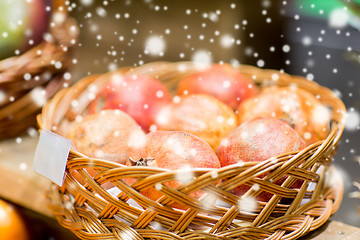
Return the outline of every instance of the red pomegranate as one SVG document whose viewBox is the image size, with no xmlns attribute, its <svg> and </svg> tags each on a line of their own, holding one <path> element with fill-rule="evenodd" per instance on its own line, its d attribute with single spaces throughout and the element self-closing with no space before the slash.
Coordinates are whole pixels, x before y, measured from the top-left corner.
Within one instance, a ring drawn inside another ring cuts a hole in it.
<svg viewBox="0 0 360 240">
<path fill-rule="evenodd" d="M 145 134 L 137 123 L 127 114 L 119 110 L 104 110 L 98 113 L 85 116 L 82 121 L 74 123 L 69 130 L 66 137 L 73 141 L 78 151 L 90 157 L 99 158 L 124 164 L 128 158 L 128 148 L 133 145 L 136 145 Z"/>
<path fill-rule="evenodd" d="M 161 108 L 171 101 L 170 96 L 165 86 L 158 80 L 150 76 L 144 75 L 122 75 L 118 73 L 110 74 L 111 77 L 111 81 L 103 87 L 89 107 L 89 112 L 94 113 L 99 111 L 102 109 L 120 109 L 128 114 L 142 127 L 144 131 L 149 131 L 149 127 L 153 124 L 157 115 Z"/>
<path fill-rule="evenodd" d="M 231 132 L 226 138 L 224 138 L 219 147 L 217 153 L 222 167 L 243 162 L 260 162 L 284 153 L 301 150 L 304 146 L 304 142 L 294 129 L 286 122 L 271 118 L 258 117 L 242 124 Z M 245 185 L 241 185 L 233 190 L 236 195 L 243 195 L 250 187 Z M 263 192 L 258 195 L 258 200 L 263 201 L 268 201 L 273 195 L 267 192 Z M 286 177 L 283 177 L 275 183 L 280 185 L 285 181 Z M 302 181 L 298 181 L 293 187 L 301 187 Z M 263 175 L 260 178 L 267 176 Z"/>
<path fill-rule="evenodd" d="M 325 139 L 329 133 L 330 117 L 330 113 L 326 107 L 312 94 L 302 89 L 295 87 L 271 87 L 264 90 L 257 96 L 246 100 L 239 105 L 238 110 L 238 119 L 240 124 L 251 119 L 259 116 L 266 117 L 273 117 L 279 119 L 285 120 L 292 124 L 294 128 L 306 143 L 307 146 L 317 141 Z"/>
<path fill-rule="evenodd" d="M 162 168 L 173 170 L 199 168 L 220 168 L 219 160 L 211 147 L 203 140 L 190 133 L 179 131 L 155 131 L 147 134 L 143 146 L 133 147 L 129 150 L 129 157 L 135 160 L 143 159 L 147 159 L 147 165 L 151 167 Z M 192 180 L 194 178 L 189 174 L 179 174 L 176 179 L 165 183 L 168 186 L 172 188 L 177 188 L 182 184 Z M 153 186 L 142 191 L 143 195 L 151 199 L 156 200 L 162 196 L 162 193 L 156 190 L 158 186 Z M 198 190 L 190 194 L 191 197 L 197 198 L 201 197 L 204 193 Z M 124 179 L 128 184 L 135 183 L 135 179 Z M 186 207 L 176 203 L 171 206 L 183 209 Z M 130 159 L 126 165 L 134 165 Z"/>
<path fill-rule="evenodd" d="M 221 139 L 237 126 L 237 120 L 234 111 L 224 103 L 211 96 L 203 94 L 194 94 L 192 95 L 182 96 L 162 110 L 157 117 L 156 122 L 158 129 L 162 130 L 185 131 L 193 134 L 205 140 L 213 149 L 217 149 Z"/>
<path fill-rule="evenodd" d="M 231 108 L 236 109 L 240 102 L 248 98 L 257 94 L 258 90 L 256 86 L 240 72 L 228 64 L 215 64 L 203 71 L 197 72 L 182 79 L 179 84 L 177 91 L 179 95 L 183 95 L 203 93 L 210 95 L 230 106 Z"/>
</svg>

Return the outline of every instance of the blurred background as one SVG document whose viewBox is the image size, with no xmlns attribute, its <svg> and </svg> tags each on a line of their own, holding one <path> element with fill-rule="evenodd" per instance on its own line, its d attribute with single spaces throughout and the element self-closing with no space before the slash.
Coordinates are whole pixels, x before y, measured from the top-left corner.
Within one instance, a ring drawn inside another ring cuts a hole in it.
<svg viewBox="0 0 360 240">
<path fill-rule="evenodd" d="M 88 74 L 105 72 L 124 66 L 137 66 L 153 61 L 176 61 L 195 60 L 219 62 L 228 62 L 234 65 L 248 64 L 260 67 L 282 70 L 291 74 L 300 75 L 329 88 L 343 100 L 348 110 L 348 120 L 334 163 L 343 176 L 345 184 L 345 194 L 340 210 L 331 218 L 360 227 L 360 215 L 357 209 L 360 204 L 359 199 L 349 197 L 350 193 L 358 190 L 352 183 L 360 180 L 359 133 L 360 83 L 360 16 L 359 1 L 321 0 L 283 1 L 279 0 L 231 1 L 200 0 L 196 1 L 178 0 L 168 1 L 164 0 L 120 1 L 109 0 L 105 1 L 85 0 L 75 0 L 70 5 L 70 13 L 79 23 L 81 32 L 77 55 L 77 63 L 74 68 L 76 80 Z"/>
<path fill-rule="evenodd" d="M 194 0 L 71 0 L 66 2 L 69 13 L 79 23 L 80 35 L 71 73 L 76 81 L 89 74 L 107 72 L 123 66 L 138 66 L 154 61 L 182 61 L 227 62 L 236 66 L 240 64 L 248 64 L 263 68 L 277 69 L 291 74 L 304 76 L 310 81 L 314 81 L 329 88 L 345 102 L 348 113 L 346 125 L 334 163 L 344 180 L 345 192 L 341 207 L 331 219 L 337 220 L 360 228 L 360 200 L 354 192 L 359 190 L 353 182 L 360 182 L 360 35 L 360 0 L 257 0 L 253 1 L 239 0 Z M 40 239 L 55 239 L 68 238 L 66 234 L 62 236 L 56 229 L 56 223 L 40 216 L 25 212 L 35 223 L 46 222 L 49 226 L 48 230 L 41 229 L 35 230 Z M 0 30 L 1 38 L 8 37 Z M 50 0 L 43 0 L 51 6 Z M 19 145 L 22 141 L 15 140 Z"/>
</svg>

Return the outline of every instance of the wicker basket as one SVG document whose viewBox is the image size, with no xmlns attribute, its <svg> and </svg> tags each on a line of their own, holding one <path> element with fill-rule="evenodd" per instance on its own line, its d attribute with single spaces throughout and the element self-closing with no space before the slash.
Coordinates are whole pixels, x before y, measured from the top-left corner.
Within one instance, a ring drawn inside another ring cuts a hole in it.
<svg viewBox="0 0 360 240">
<path fill-rule="evenodd" d="M 129 167 L 103 160 L 89 158 L 78 152 L 70 151 L 66 169 L 67 174 L 63 187 L 54 186 L 49 193 L 50 208 L 61 225 L 71 230 L 81 239 L 263 239 L 296 239 L 321 226 L 338 208 L 342 200 L 343 188 L 341 177 L 331 166 L 331 160 L 335 153 L 338 141 L 343 131 L 345 108 L 342 102 L 328 89 L 308 80 L 271 70 L 264 70 L 249 66 L 241 66 L 240 70 L 262 87 L 275 84 L 284 86 L 294 84 L 318 96 L 320 100 L 331 109 L 332 115 L 331 132 L 325 140 L 317 142 L 299 152 L 293 152 L 272 158 L 260 163 L 249 162 L 241 166 L 228 166 L 223 168 L 210 170 L 198 169 L 194 170 L 194 180 L 173 190 L 162 183 L 174 179 L 179 172 L 147 167 Z M 47 129 L 63 134 L 77 115 L 86 113 L 91 97 L 109 78 L 109 73 L 104 75 L 90 76 L 79 81 L 71 88 L 62 90 L 49 102 L 44 107 L 42 113 L 37 119 L 41 129 Z M 189 62 L 170 63 L 166 62 L 156 62 L 132 69 L 123 68 L 116 72 L 127 74 L 149 74 L 155 76 L 165 83 L 172 90 L 180 78 L 195 71 L 195 65 Z M 242 183 L 251 186 L 258 184 L 261 190 L 255 191 L 252 187 L 244 196 L 257 196 L 263 189 L 274 194 L 269 202 L 257 202 L 253 212 L 249 212 L 239 207 L 240 198 L 229 191 Z M 155 202 L 140 194 L 140 190 L 161 183 L 163 196 Z M 188 194 L 199 189 L 207 193 L 200 199 L 194 199 Z M 169 207 L 174 201 L 189 207 L 186 211 Z M 136 178 L 140 180 L 130 187 L 123 182 L 123 178 Z M 305 180 L 300 190 L 290 188 L 297 179 Z M 285 175 L 290 176 L 280 187 L 272 182 Z M 110 181 L 117 191 L 109 192 L 101 186 Z M 72 176 L 75 169 L 86 184 L 82 185 Z M 85 169 L 97 170 L 98 175 L 91 177 Z M 280 202 L 281 197 L 291 198 L 290 204 Z M 264 179 L 256 177 L 265 173 L 269 173 Z M 209 203 L 215 196 L 216 202 Z"/>
<path fill-rule="evenodd" d="M 78 29 L 76 23 L 71 19 L 67 17 L 66 9 L 64 4 L 65 0 L 53 0 L 54 9 L 52 15 L 53 23 L 49 28 L 50 33 L 43 42 L 35 46 L 23 54 L 18 56 L 14 56 L 0 61 L 0 91 L 6 95 L 1 97 L 5 100 L 0 102 L 0 139 L 17 136 L 22 133 L 28 128 L 32 126 L 36 127 L 36 115 L 40 112 L 42 105 L 58 91 L 65 86 L 69 85 L 71 80 L 71 75 L 66 73 L 71 65 L 71 61 L 70 57 L 73 53 L 73 49 L 78 35 Z"/>
</svg>

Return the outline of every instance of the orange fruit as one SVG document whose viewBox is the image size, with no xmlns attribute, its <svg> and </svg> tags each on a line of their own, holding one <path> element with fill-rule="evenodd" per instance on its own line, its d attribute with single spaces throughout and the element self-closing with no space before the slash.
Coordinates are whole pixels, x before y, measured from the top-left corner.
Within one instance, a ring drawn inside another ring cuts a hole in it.
<svg viewBox="0 0 360 240">
<path fill-rule="evenodd" d="M 19 213 L 14 207 L 14 206 L 4 201 L 0 200 L 0 235 L 2 240 L 29 240 L 29 233 L 26 227 L 24 220 Z"/>
</svg>

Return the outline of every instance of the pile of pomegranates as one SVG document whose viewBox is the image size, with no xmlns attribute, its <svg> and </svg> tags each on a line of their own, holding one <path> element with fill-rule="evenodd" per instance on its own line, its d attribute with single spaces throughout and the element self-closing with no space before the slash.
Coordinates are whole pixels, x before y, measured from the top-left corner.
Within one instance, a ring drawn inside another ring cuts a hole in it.
<svg viewBox="0 0 360 240">
<path fill-rule="evenodd" d="M 79 151 L 91 157 L 100 158 L 130 166 L 146 166 L 174 170 L 197 168 L 218 168 L 248 162 L 260 162 L 285 153 L 298 151 L 317 141 L 325 139 L 329 132 L 330 118 L 329 110 L 312 94 L 295 86 L 287 87 L 259 87 L 238 70 L 227 64 L 214 64 L 208 68 L 194 73 L 181 79 L 176 90 L 177 96 L 172 96 L 162 82 L 152 76 L 131 74 L 108 74 L 109 80 L 90 104 L 88 114 L 74 124 L 67 133 L 67 137 L 72 140 Z M 185 179 L 179 178 L 145 189 L 140 193 L 155 201 L 161 196 L 161 186 L 177 188 Z M 241 196 L 251 187 L 247 185 L 241 185 L 233 188 L 232 193 Z M 260 187 L 257 201 L 268 201 L 272 195 Z M 190 193 L 190 197 L 199 198 L 205 193 L 200 191 Z M 129 178 L 123 181 L 129 185 L 134 184 L 138 180 Z M 292 188 L 299 188 L 303 181 L 296 181 Z M 287 177 L 285 176 L 274 183 L 281 185 Z M 171 207 L 186 208 L 176 204 Z M 268 174 L 264 174 L 256 177 L 263 178 Z"/>
</svg>

